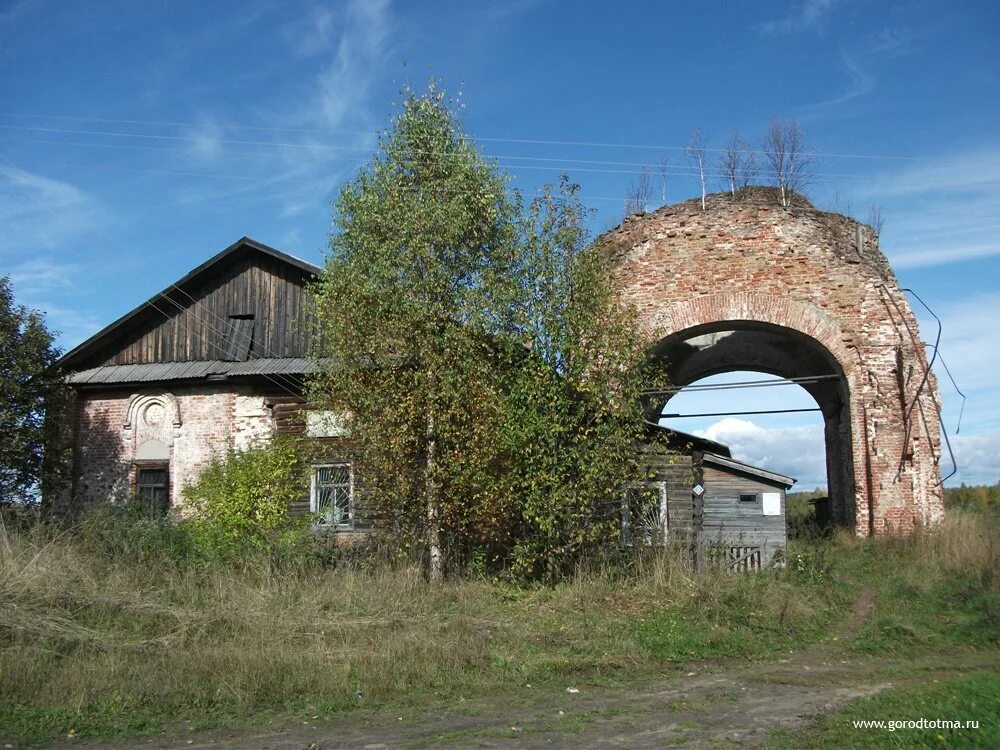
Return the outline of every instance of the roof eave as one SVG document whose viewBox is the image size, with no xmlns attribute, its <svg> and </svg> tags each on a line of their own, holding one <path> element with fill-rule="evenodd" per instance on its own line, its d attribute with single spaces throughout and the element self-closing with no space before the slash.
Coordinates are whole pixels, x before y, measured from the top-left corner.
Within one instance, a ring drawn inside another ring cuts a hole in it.
<svg viewBox="0 0 1000 750">
<path fill-rule="evenodd" d="M 752 475 L 773 483 L 783 485 L 786 489 L 790 488 L 796 483 L 797 479 L 758 467 L 730 458 L 706 452 L 703 456 L 703 461 L 719 466 Z"/>
</svg>

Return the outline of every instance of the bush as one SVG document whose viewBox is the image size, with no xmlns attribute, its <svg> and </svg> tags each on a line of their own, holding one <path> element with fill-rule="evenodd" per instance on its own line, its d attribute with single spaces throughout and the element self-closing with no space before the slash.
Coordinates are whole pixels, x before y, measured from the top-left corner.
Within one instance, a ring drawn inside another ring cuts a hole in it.
<svg viewBox="0 0 1000 750">
<path fill-rule="evenodd" d="M 240 559 L 262 552 L 289 552 L 304 541 L 302 531 L 307 521 L 289 515 L 290 504 L 300 499 L 305 492 L 305 471 L 294 444 L 288 441 L 277 440 L 269 444 L 256 446 L 241 450 L 231 450 L 223 459 L 215 461 L 203 472 L 197 482 L 185 489 L 184 494 L 189 509 L 193 512 L 190 522 L 196 544 L 208 555 L 229 559 Z"/>
</svg>

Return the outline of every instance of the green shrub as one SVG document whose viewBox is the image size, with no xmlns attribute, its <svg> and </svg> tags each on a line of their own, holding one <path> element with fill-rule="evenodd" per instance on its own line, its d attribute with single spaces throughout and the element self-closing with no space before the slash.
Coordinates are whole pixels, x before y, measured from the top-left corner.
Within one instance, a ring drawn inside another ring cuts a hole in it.
<svg viewBox="0 0 1000 750">
<path fill-rule="evenodd" d="M 185 489 L 184 495 L 192 515 L 190 521 L 195 541 L 205 554 L 229 559 L 239 559 L 261 552 L 288 552 L 304 542 L 302 529 L 306 522 L 288 515 L 290 504 L 302 497 L 305 491 L 305 474 L 304 467 L 292 442 L 279 440 L 269 444 L 231 451 L 223 458 L 212 463 L 201 475 L 197 482 Z"/>
</svg>

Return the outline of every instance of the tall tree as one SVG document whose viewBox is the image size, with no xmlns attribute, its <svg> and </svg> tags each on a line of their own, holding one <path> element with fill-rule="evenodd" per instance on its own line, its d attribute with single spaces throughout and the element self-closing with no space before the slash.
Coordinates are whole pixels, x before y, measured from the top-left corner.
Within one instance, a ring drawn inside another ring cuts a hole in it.
<svg viewBox="0 0 1000 750">
<path fill-rule="evenodd" d="M 643 165 L 636 182 L 631 184 L 627 192 L 624 202 L 624 215 L 628 216 L 635 213 L 644 212 L 648 209 L 648 205 L 652 196 L 652 181 L 649 169 L 646 165 Z"/>
<path fill-rule="evenodd" d="M 338 197 L 330 254 L 315 296 L 319 322 L 316 374 L 309 385 L 316 404 L 348 413 L 358 470 L 360 514 L 373 520 L 375 534 L 393 549 L 420 550 L 432 579 L 441 577 L 447 564 L 478 559 L 525 576 L 557 575 L 597 542 L 596 512 L 607 514 L 635 461 L 632 448 L 643 422 L 635 375 L 644 361 L 642 344 L 630 315 L 619 306 L 601 252 L 588 246 L 575 186 L 548 189 L 527 207 L 463 133 L 447 99 L 433 86 L 427 94 L 408 94 L 375 158 Z"/>
<path fill-rule="evenodd" d="M 588 243 L 577 187 L 564 180 L 557 188 L 551 186 L 527 208 L 518 271 L 528 283 L 517 307 L 517 326 L 527 344 L 528 355 L 519 360 L 506 400 L 509 408 L 504 437 L 514 459 L 507 480 L 510 495 L 519 498 L 524 524 L 511 557 L 515 569 L 523 577 L 554 580 L 567 572 L 586 555 L 613 538 L 619 521 L 623 486 L 637 478 L 637 443 L 644 431 L 642 388 L 649 387 L 653 373 L 647 365 L 646 349 L 631 311 L 622 307 L 615 292 L 604 248 Z"/>
<path fill-rule="evenodd" d="M 734 131 L 727 142 L 726 147 L 719 158 L 719 168 L 725 186 L 735 199 L 737 192 L 750 186 L 756 178 L 757 174 L 756 156 L 749 144 Z"/>
<path fill-rule="evenodd" d="M 685 154 L 693 168 L 701 189 L 702 205 L 703 211 L 706 207 L 707 184 L 706 171 L 706 145 L 702 136 L 700 129 L 696 128 L 692 133 L 691 137 L 684 150 Z"/>
<path fill-rule="evenodd" d="M 812 177 L 812 168 L 814 161 L 813 150 L 806 142 L 804 133 L 796 120 L 781 121 L 776 119 L 771 121 L 762 145 L 762 150 L 766 161 L 770 169 L 770 175 L 775 185 L 780 191 L 782 205 L 788 207 L 792 193 L 802 193 Z"/>
<path fill-rule="evenodd" d="M 60 352 L 54 345 L 54 335 L 47 329 L 42 314 L 15 303 L 12 286 L 9 277 L 0 277 L 0 437 L 0 504 L 36 501 L 39 495 L 47 432 L 45 419 L 47 402 L 58 390 L 59 381 L 54 366 Z"/>
<path fill-rule="evenodd" d="M 517 207 L 509 198 L 505 178 L 480 156 L 473 144 L 462 134 L 443 93 L 433 86 L 425 95 L 409 93 L 374 159 L 341 193 L 335 204 L 336 231 L 316 299 L 321 325 L 318 354 L 330 362 L 311 382 L 315 400 L 350 414 L 352 433 L 372 516 L 381 532 L 393 532 L 400 547 L 423 546 L 431 578 L 442 577 L 445 536 L 460 534 L 476 524 L 477 501 L 488 489 L 484 481 L 495 453 L 490 422 L 497 410 L 493 333 L 509 321 L 497 280 L 509 271 Z"/>
</svg>

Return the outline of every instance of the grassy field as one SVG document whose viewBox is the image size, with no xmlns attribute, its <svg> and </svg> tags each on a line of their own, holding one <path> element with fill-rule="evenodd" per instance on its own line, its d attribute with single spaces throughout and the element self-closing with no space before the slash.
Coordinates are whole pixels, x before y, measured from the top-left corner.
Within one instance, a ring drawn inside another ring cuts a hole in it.
<svg viewBox="0 0 1000 750">
<path fill-rule="evenodd" d="M 876 748 L 902 748 L 915 750 L 946 747 L 996 749 L 1000 743 L 1000 675 L 989 674 L 960 677 L 923 686 L 889 689 L 875 696 L 854 701 L 841 711 L 823 717 L 809 730 L 795 733 L 775 732 L 769 744 L 771 749 L 788 748 L 834 748 L 845 750 Z M 976 727 L 937 724 L 929 729 L 918 723 L 921 719 L 931 722 L 956 722 L 977 721 Z M 882 727 L 873 728 L 865 722 L 880 721 L 887 723 Z M 890 728 L 888 722 L 899 722 Z"/>
<path fill-rule="evenodd" d="M 412 567 L 365 572 L 341 567 L 306 566 L 278 571 L 264 564 L 230 568 L 177 563 L 138 548 L 116 548 L 115 555 L 76 532 L 56 532 L 41 526 L 0 529 L 0 736 L 28 739 L 151 735 L 176 720 L 203 727 L 249 723 L 498 693 L 514 685 L 625 681 L 683 670 L 690 662 L 708 659 L 769 659 L 820 642 L 856 655 L 918 654 L 946 649 L 995 649 L 1000 631 L 1000 526 L 994 513 L 953 512 L 941 528 L 905 539 L 860 540 L 847 536 L 796 544 L 789 551 L 787 569 L 749 576 L 689 572 L 669 552 L 622 571 L 593 570 L 555 588 L 526 588 L 471 578 L 432 586 Z M 875 611 L 846 642 L 837 640 L 863 586 L 874 588 Z"/>
</svg>

